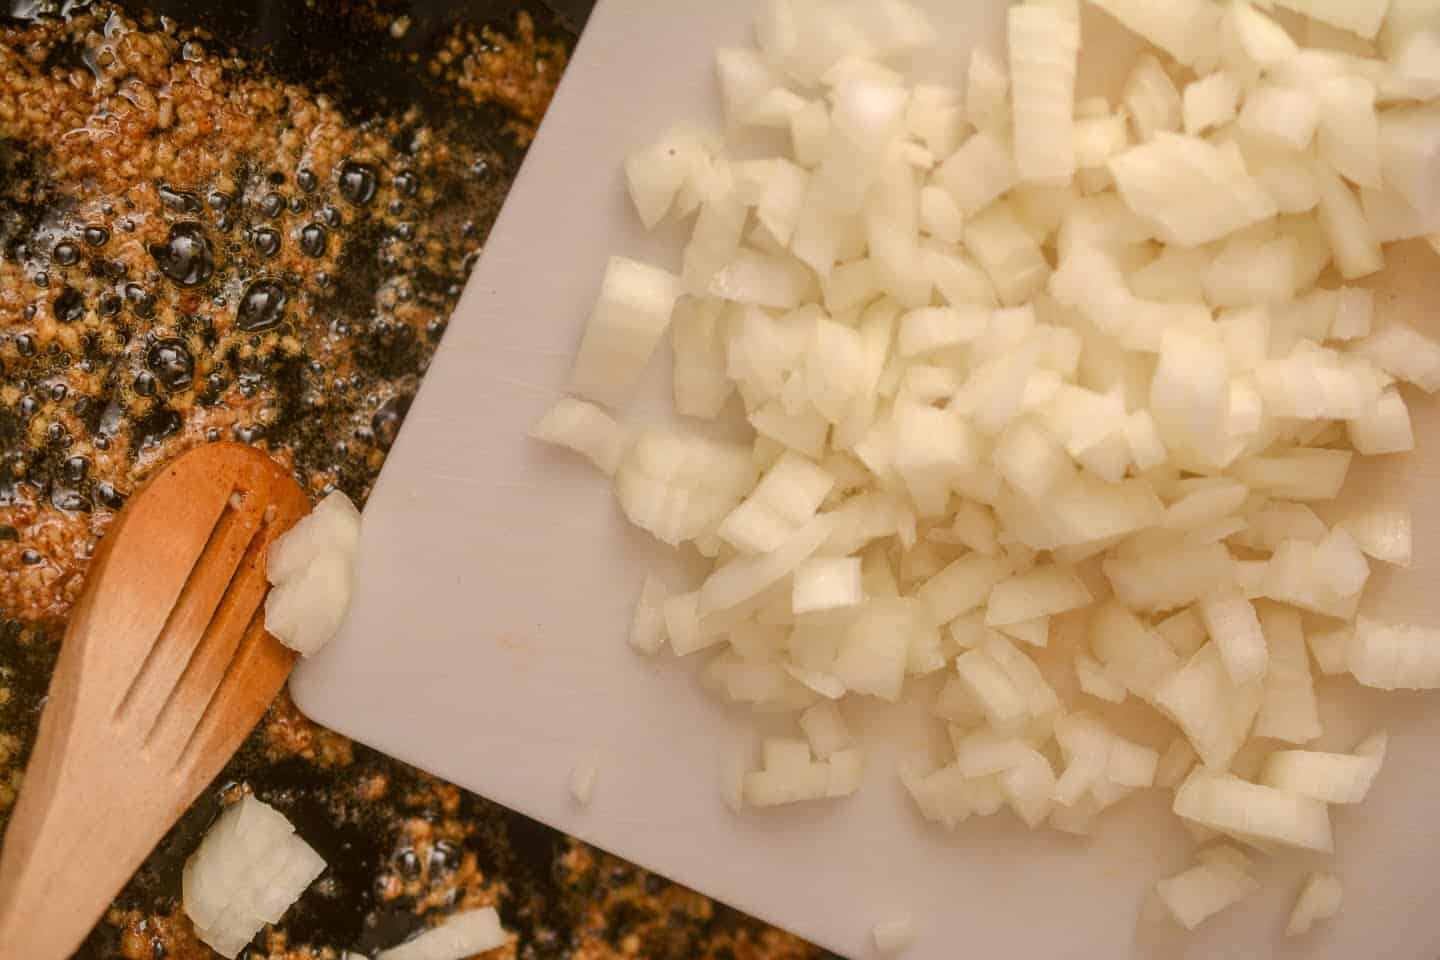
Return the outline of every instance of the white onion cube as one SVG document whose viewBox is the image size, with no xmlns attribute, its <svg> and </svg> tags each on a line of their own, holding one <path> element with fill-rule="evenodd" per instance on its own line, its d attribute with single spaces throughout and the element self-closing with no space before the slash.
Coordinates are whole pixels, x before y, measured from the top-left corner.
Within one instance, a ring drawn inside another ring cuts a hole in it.
<svg viewBox="0 0 1440 960">
<path fill-rule="evenodd" d="M 1346 652 L 1346 661 L 1351 672 L 1361 684 L 1385 690 L 1406 689 L 1418 690 L 1440 688 L 1440 631 L 1421 627 L 1392 624 L 1362 616 L 1357 619 Z"/>
<path fill-rule="evenodd" d="M 679 278 L 664 270 L 621 257 L 612 257 L 608 264 L 599 296 L 586 328 L 571 374 L 570 387 L 574 392 L 610 406 L 622 404 L 629 398 L 651 356 L 667 329 L 673 308 L 683 289 Z"/>
<path fill-rule="evenodd" d="M 325 869 L 325 862 L 298 836 L 284 816 L 248 793 L 219 817 L 185 865 L 182 880 L 183 905 L 201 940 L 226 957 L 235 957 L 267 923 L 278 922 L 284 912 Z"/>
<path fill-rule="evenodd" d="M 1316 922 L 1332 918 L 1338 913 L 1343 896 L 1343 889 L 1337 877 L 1332 873 L 1316 871 L 1310 874 L 1298 897 L 1287 924 L 1286 933 L 1290 936 L 1298 936 L 1308 933 Z"/>
<path fill-rule="evenodd" d="M 1249 896 L 1259 889 L 1259 882 L 1249 873 L 1246 858 L 1231 847 L 1239 863 L 1218 860 L 1203 861 L 1177 875 L 1159 881 L 1156 886 L 1160 898 L 1176 921 L 1188 930 L 1192 930 L 1209 917 Z"/>
<path fill-rule="evenodd" d="M 623 457 L 628 441 L 627 431 L 619 425 L 601 408 L 589 402 L 563 397 L 555 403 L 531 429 L 531 436 L 538 440 L 567 448 L 583 455 L 606 475 L 613 475 Z"/>
<path fill-rule="evenodd" d="M 454 913 L 438 926 L 430 928 L 399 946 L 381 951 L 375 960 L 459 960 L 496 949 L 506 944 L 510 938 L 501 925 L 497 911 L 491 906 Z"/>
<path fill-rule="evenodd" d="M 1325 804 L 1315 799 L 1242 780 L 1232 775 L 1198 770 L 1192 774 L 1176 793 L 1174 811 L 1178 815 L 1247 842 L 1267 841 L 1286 846 L 1322 853 L 1332 853 L 1333 843 L 1329 816 Z"/>
</svg>

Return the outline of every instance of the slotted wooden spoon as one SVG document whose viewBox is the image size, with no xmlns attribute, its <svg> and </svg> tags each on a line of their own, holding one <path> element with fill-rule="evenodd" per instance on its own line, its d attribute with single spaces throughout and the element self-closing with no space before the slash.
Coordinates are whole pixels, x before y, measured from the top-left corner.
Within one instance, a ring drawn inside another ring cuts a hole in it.
<svg viewBox="0 0 1440 960">
<path fill-rule="evenodd" d="M 308 500 L 286 470 L 258 451 L 236 444 L 213 444 L 182 455 L 136 492 L 102 540 L 66 632 L 33 752 L 0 856 L 0 959 L 59 960 L 72 955 L 112 899 L 163 835 L 229 759 L 285 682 L 295 657 L 264 630 L 261 604 L 266 594 L 265 557 L 269 544 L 308 511 Z"/>
</svg>

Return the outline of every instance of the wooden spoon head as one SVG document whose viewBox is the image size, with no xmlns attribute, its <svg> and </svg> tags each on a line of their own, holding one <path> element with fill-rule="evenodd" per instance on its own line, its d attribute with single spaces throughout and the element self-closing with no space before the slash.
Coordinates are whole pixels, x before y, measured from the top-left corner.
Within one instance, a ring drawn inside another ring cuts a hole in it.
<svg viewBox="0 0 1440 960">
<path fill-rule="evenodd" d="M 196 448 L 168 465 L 133 495 L 99 546 L 67 630 L 34 750 L 0 857 L 0 957 L 67 957 L 156 842 L 227 762 L 285 682 L 296 656 L 264 631 L 265 561 L 270 544 L 308 511 L 308 500 L 286 470 L 258 450 L 228 442 Z"/>
</svg>

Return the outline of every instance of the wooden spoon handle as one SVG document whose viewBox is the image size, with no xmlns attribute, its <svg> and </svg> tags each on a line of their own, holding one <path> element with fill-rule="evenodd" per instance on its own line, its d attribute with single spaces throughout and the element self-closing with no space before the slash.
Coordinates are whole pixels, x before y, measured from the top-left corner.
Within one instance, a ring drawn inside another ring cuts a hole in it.
<svg viewBox="0 0 1440 960">
<path fill-rule="evenodd" d="M 257 616 L 229 654 L 231 675 L 246 677 L 244 683 L 219 683 L 208 711 L 198 718 L 186 750 L 164 741 L 131 747 L 117 734 L 115 750 L 103 755 L 88 749 L 65 751 L 59 741 L 61 724 L 48 710 L 43 716 L 25 786 L 14 809 L 0 857 L 0 960 L 66 960 L 78 949 L 94 925 L 160 839 L 217 774 L 282 687 L 295 657 L 268 635 Z M 67 680 L 57 667 L 57 682 Z M 60 693 L 52 683 L 51 697 Z"/>
<path fill-rule="evenodd" d="M 33 960 L 65 960 L 79 947 L 97 919 L 145 858 L 153 841 L 153 823 L 160 821 L 162 830 L 182 811 L 130 810 L 102 791 L 92 792 L 98 770 L 87 774 L 83 792 L 71 788 L 69 772 L 61 770 L 42 775 L 56 790 L 22 790 L 12 816 L 0 865 L 0 957 Z M 34 755 L 53 763 L 60 752 L 55 749 L 56 722 L 43 715 Z"/>
<path fill-rule="evenodd" d="M 0 960 L 64 960 L 72 955 L 109 903 L 176 819 L 214 778 L 282 687 L 295 657 L 263 630 L 264 558 L 271 542 L 307 511 L 307 501 L 286 470 L 257 451 L 233 444 L 214 444 L 183 455 L 132 497 L 100 545 L 67 628 L 24 783 L 0 852 Z"/>
</svg>

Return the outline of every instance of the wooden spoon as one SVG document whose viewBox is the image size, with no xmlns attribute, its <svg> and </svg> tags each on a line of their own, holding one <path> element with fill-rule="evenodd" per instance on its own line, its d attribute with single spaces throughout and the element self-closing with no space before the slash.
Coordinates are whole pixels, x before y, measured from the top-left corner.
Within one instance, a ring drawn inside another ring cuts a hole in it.
<svg viewBox="0 0 1440 960">
<path fill-rule="evenodd" d="M 137 491 L 102 540 L 68 625 L 33 752 L 0 856 L 0 959 L 63 960 L 76 950 L 107 906 L 165 833 L 227 762 L 284 684 L 296 656 L 264 631 L 262 603 L 266 594 L 265 559 L 269 544 L 308 511 L 308 500 L 286 470 L 256 449 L 229 443 L 204 446 L 183 455 Z"/>
</svg>

